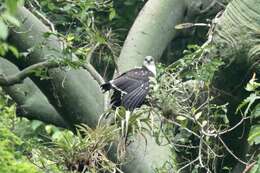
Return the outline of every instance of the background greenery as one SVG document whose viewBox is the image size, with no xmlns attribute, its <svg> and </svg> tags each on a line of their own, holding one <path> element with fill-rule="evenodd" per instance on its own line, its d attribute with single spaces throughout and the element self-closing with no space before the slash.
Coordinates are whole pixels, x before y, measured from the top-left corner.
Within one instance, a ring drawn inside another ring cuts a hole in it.
<svg viewBox="0 0 260 173">
<path fill-rule="evenodd" d="M 223 145 L 217 144 L 214 136 L 208 137 L 202 134 L 197 134 L 199 130 L 207 126 L 216 131 L 225 131 L 230 127 L 227 109 L 228 103 L 221 105 L 210 102 L 215 99 L 209 95 L 212 91 L 211 84 L 215 74 L 224 63 L 218 56 L 206 62 L 199 58 L 204 49 L 200 45 L 202 40 L 192 40 L 179 47 L 179 51 L 164 53 L 164 64 L 158 63 L 158 73 L 157 82 L 154 86 L 149 98 L 150 105 L 141 107 L 129 118 L 124 109 L 120 108 L 114 112 L 116 120 L 113 126 L 107 127 L 99 126 L 94 130 L 84 125 L 80 125 L 74 133 L 68 130 L 45 124 L 39 121 L 16 117 L 16 103 L 1 89 L 0 106 L 0 172 L 6 173 L 49 172 L 57 173 L 62 172 L 84 171 L 93 172 L 109 172 L 120 171 L 120 161 L 112 161 L 107 158 L 107 146 L 112 143 L 115 139 L 119 139 L 119 159 L 124 152 L 124 145 L 127 133 L 130 139 L 134 134 L 149 130 L 158 143 L 163 145 L 165 141 L 161 141 L 163 135 L 167 139 L 167 143 L 172 144 L 172 161 L 161 168 L 157 168 L 157 172 L 165 172 L 168 167 L 175 166 L 176 159 L 175 154 L 183 155 L 179 158 L 182 162 L 177 167 L 183 167 L 201 152 L 200 159 L 205 163 L 204 167 L 199 164 L 194 164 L 190 169 L 194 173 L 200 172 L 209 169 L 215 169 L 214 161 L 218 155 L 223 154 Z M 24 3 L 26 7 L 53 29 L 51 33 L 46 33 L 46 38 L 56 35 L 68 44 L 64 51 L 76 54 L 79 58 L 76 65 L 69 60 L 63 63 L 73 68 L 79 68 L 85 61 L 89 61 L 105 79 L 111 79 L 113 75 L 119 53 L 124 40 L 138 13 L 146 2 L 142 0 L 83 0 L 79 1 L 61 0 L 22 1 L 18 0 L 1 0 L 0 13 L 0 55 L 2 59 L 7 52 L 11 52 L 18 58 L 23 58 L 27 56 L 7 42 L 10 28 L 19 26 L 19 21 L 14 17 L 17 7 Z M 237 112 L 241 112 L 246 117 L 252 121 L 260 116 L 260 106 L 259 101 L 260 97 L 259 84 L 256 77 L 252 77 L 245 89 L 247 96 L 237 107 Z M 260 142 L 260 127 L 258 123 L 250 128 L 248 140 L 251 147 L 246 157 L 257 161 L 249 172 L 254 173 L 260 172 L 260 160 L 258 147 Z M 155 118 L 162 120 L 163 126 L 158 127 L 153 126 Z M 202 39 L 206 39 L 205 30 L 200 32 Z M 205 145 L 205 151 L 198 150 L 199 145 Z M 193 87 L 186 87 L 188 82 L 194 82 Z M 41 70 L 35 73 L 45 78 Z M 168 57 L 175 60 L 181 59 L 172 63 Z M 223 168 L 230 171 L 231 167 L 227 166 Z"/>
</svg>

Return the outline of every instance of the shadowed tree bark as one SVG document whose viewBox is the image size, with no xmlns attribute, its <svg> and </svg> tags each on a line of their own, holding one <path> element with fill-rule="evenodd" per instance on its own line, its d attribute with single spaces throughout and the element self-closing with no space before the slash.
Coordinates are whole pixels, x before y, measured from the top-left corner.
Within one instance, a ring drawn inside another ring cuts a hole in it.
<svg viewBox="0 0 260 173">
<path fill-rule="evenodd" d="M 230 94 L 229 96 L 223 94 L 219 99 L 220 103 L 229 102 L 229 114 L 230 126 L 234 125 L 240 121 L 242 115 L 239 113 L 235 113 L 238 106 L 248 95 L 244 88 L 245 88 L 246 84 L 253 75 L 256 72 L 258 77 L 260 73 L 260 50 L 259 43 L 260 39 L 259 35 L 260 21 L 260 4 L 258 0 L 233 0 L 227 7 L 220 19 L 219 19 L 213 34 L 213 43 L 214 47 L 210 50 L 211 54 L 211 57 L 221 57 L 225 63 L 225 68 L 218 73 L 214 82 L 214 86 L 220 90 Z M 251 125 L 250 121 L 246 121 L 246 123 L 239 126 L 236 130 L 232 131 L 223 137 L 228 145 L 236 155 L 244 161 L 246 161 L 246 155 L 249 148 L 247 140 Z M 218 163 L 234 167 L 235 163 L 237 164 L 233 171 L 234 173 L 241 172 L 245 169 L 246 165 L 240 162 L 229 154 L 222 163 Z"/>
<path fill-rule="evenodd" d="M 4 87 L 4 90 L 14 99 L 17 104 L 17 114 L 18 116 L 22 116 L 31 119 L 35 119 L 40 120 L 44 122 L 53 124 L 58 126 L 61 127 L 69 128 L 68 124 L 64 121 L 62 117 L 58 114 L 54 107 L 50 104 L 45 96 L 39 89 L 31 80 L 32 79 L 27 78 L 20 84 L 18 84 L 11 86 Z M 19 70 L 15 65 L 5 59 L 1 58 L 0 59 L 0 73 L 7 76 L 15 74 L 20 71 Z"/>
<path fill-rule="evenodd" d="M 98 120 L 98 116 L 104 111 L 104 100 L 98 84 L 93 78 L 88 71 L 83 69 L 69 70 L 65 68 L 54 68 L 47 71 L 51 80 L 38 81 L 40 80 L 34 80 L 36 84 L 46 95 L 50 101 L 64 119 L 71 124 L 81 123 L 85 123 L 94 128 Z M 31 50 L 29 58 L 23 59 L 23 62 L 26 66 L 40 62 L 45 61 L 61 60 L 67 58 L 77 58 L 73 55 L 64 53 L 65 48 L 55 35 L 51 35 L 46 39 L 43 34 L 51 31 L 39 20 L 27 10 L 24 8 L 20 8 L 17 12 L 18 19 L 22 22 L 21 26 L 13 30 L 11 34 L 10 42 L 17 46 L 18 49 L 25 52 Z M 22 64 L 19 61 L 17 65 Z"/>
</svg>

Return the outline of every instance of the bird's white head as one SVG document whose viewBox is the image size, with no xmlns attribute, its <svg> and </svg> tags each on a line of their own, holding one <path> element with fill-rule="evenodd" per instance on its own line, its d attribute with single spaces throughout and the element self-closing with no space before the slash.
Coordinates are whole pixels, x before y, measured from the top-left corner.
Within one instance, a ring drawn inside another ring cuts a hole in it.
<svg viewBox="0 0 260 173">
<path fill-rule="evenodd" d="M 156 76 L 156 68 L 154 58 L 151 56 L 146 56 L 144 60 L 143 65 L 144 66 Z"/>
</svg>

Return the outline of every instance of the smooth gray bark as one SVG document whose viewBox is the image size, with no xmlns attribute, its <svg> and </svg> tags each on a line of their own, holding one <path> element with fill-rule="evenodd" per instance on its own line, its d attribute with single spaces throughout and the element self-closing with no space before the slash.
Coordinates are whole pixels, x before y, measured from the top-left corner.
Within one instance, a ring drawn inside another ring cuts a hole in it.
<svg viewBox="0 0 260 173">
<path fill-rule="evenodd" d="M 129 32 L 122 49 L 118 61 L 119 71 L 122 72 L 126 70 L 130 69 L 136 66 L 140 66 L 143 61 L 145 56 L 150 55 L 154 57 L 158 60 L 161 56 L 164 50 L 170 41 L 176 36 L 177 32 L 174 28 L 176 24 L 178 24 L 182 21 L 184 17 L 183 15 L 186 7 L 185 5 L 185 1 L 173 0 L 165 0 L 161 1 L 155 0 L 149 0 L 140 12 Z"/>
<path fill-rule="evenodd" d="M 104 111 L 104 100 L 98 84 L 93 78 L 88 71 L 81 69 L 66 69 L 56 68 L 49 70 L 49 74 L 50 80 L 45 80 L 44 83 L 37 81 L 35 81 L 38 86 L 45 94 L 63 118 L 67 120 L 69 124 L 85 123 L 92 127 L 96 125 L 100 114 Z M 19 21 L 22 23 L 20 27 L 12 30 L 11 35 L 10 42 L 16 46 L 21 51 L 31 51 L 28 58 L 23 61 L 27 66 L 36 63 L 52 59 L 61 60 L 64 58 L 71 58 L 76 56 L 64 53 L 64 46 L 54 34 L 45 39 L 44 34 L 50 31 L 44 24 L 26 9 L 23 7 L 18 9 L 17 14 Z"/>
<path fill-rule="evenodd" d="M 60 127 L 64 127 L 69 128 L 67 124 L 63 119 L 57 112 L 53 106 L 49 103 L 47 99 L 44 95 L 34 83 L 28 78 L 21 83 L 22 84 L 11 85 L 13 86 L 4 87 L 4 90 L 14 99 L 17 104 L 17 115 L 26 117 L 30 119 L 35 119 L 40 120 L 46 123 L 50 123 Z M 20 71 L 19 70 L 15 65 L 3 58 L 0 58 L 0 73 L 7 76 L 15 74 Z"/>
</svg>

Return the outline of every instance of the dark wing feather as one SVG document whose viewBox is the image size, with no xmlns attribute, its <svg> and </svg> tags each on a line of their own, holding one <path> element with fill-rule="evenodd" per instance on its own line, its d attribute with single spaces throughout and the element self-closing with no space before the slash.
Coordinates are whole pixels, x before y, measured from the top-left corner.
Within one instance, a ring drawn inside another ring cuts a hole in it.
<svg viewBox="0 0 260 173">
<path fill-rule="evenodd" d="M 140 107 L 144 101 L 147 94 L 148 94 L 149 88 L 149 82 L 145 82 L 145 83 L 131 92 L 123 96 L 122 100 L 122 104 L 126 109 L 131 111 L 137 107 Z"/>
<path fill-rule="evenodd" d="M 151 72 L 144 67 L 140 68 L 136 68 L 126 72 L 122 74 L 116 78 L 111 81 L 112 86 L 116 89 L 120 90 L 126 93 L 129 93 L 133 91 L 144 83 L 148 82 L 150 76 L 153 76 L 152 72 Z"/>
<path fill-rule="evenodd" d="M 110 103 L 113 109 L 115 109 L 115 108 L 120 106 L 121 105 L 121 101 L 122 93 L 120 91 L 116 90 L 114 90 L 113 93 L 113 95 L 112 95 Z"/>
<path fill-rule="evenodd" d="M 149 77 L 153 76 L 153 73 L 148 70 L 144 67 L 140 68 L 136 68 L 128 71 L 124 73 L 112 80 L 108 82 L 113 89 L 114 91 L 111 100 L 112 109 L 121 105 L 125 107 L 126 109 L 131 111 L 135 108 L 141 106 L 144 101 L 149 89 Z M 107 86 L 109 85 L 102 85 L 101 87 L 105 90 L 103 91 L 109 90 Z"/>
</svg>

